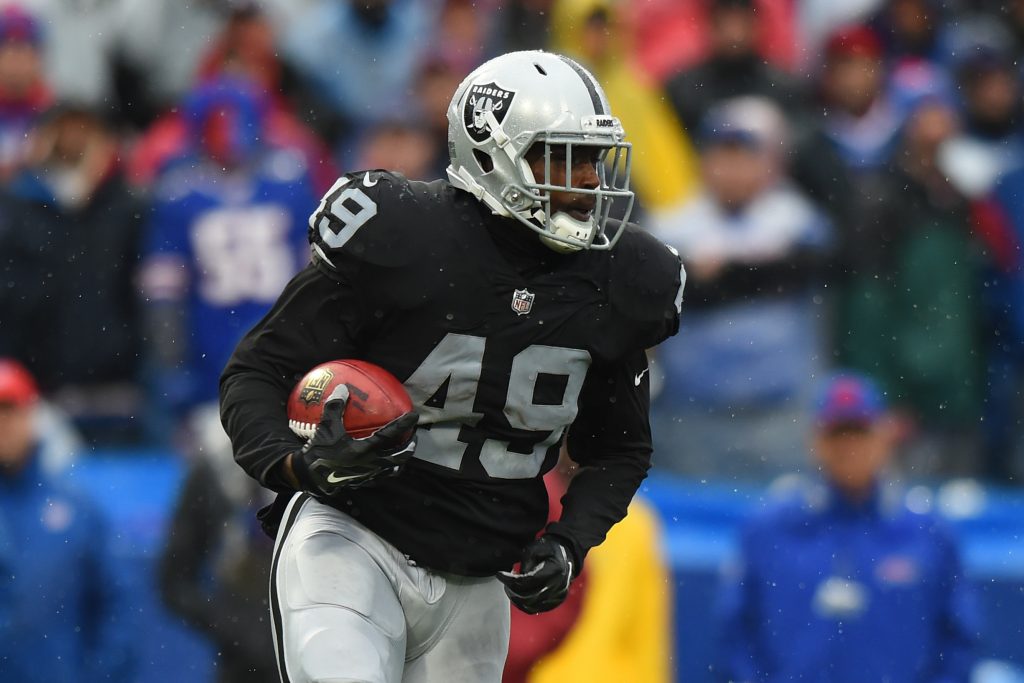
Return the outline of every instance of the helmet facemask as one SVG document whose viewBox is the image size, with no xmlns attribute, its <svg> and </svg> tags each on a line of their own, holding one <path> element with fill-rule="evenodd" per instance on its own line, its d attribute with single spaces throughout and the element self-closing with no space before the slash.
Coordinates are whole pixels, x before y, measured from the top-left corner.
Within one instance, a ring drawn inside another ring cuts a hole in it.
<svg viewBox="0 0 1024 683">
<path fill-rule="evenodd" d="M 503 198 L 509 205 L 512 215 L 532 230 L 539 233 L 543 242 L 556 251 L 573 252 L 581 249 L 610 250 L 622 231 L 608 235 L 607 226 L 615 201 L 626 202 L 620 218 L 625 223 L 632 209 L 634 196 L 629 187 L 629 175 L 631 160 L 631 144 L 607 136 L 593 137 L 571 133 L 543 131 L 537 133 L 523 146 L 513 161 L 523 176 L 522 190 L 511 186 Z M 573 169 L 582 156 L 595 165 L 596 187 L 573 186 Z M 590 210 L 588 215 L 573 215 L 571 207 L 558 207 L 568 195 L 577 202 L 576 211 Z M 556 182 L 552 172 L 557 165 L 564 169 L 563 182 Z M 532 167 L 542 160 L 542 176 L 538 179 Z"/>
</svg>

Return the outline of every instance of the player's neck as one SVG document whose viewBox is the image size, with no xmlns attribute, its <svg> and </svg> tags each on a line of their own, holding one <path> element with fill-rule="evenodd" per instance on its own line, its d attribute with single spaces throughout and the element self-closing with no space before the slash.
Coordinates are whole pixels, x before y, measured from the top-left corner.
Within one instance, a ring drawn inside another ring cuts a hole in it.
<svg viewBox="0 0 1024 683">
<path fill-rule="evenodd" d="M 518 271 L 524 275 L 531 276 L 539 272 L 545 272 L 556 266 L 562 256 L 543 244 L 540 240 L 538 234 L 530 230 L 513 219 L 501 218 L 487 222 L 487 230 L 502 256 Z"/>
</svg>

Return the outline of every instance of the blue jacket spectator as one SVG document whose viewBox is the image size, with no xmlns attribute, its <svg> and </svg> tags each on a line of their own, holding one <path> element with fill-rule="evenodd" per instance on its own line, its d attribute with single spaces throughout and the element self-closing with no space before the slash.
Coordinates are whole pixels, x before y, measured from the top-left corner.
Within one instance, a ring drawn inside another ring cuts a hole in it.
<svg viewBox="0 0 1024 683">
<path fill-rule="evenodd" d="M 147 300 L 154 385 L 163 409 L 176 416 L 201 403 L 216 400 L 219 375 L 239 338 L 265 314 L 283 287 L 310 258 L 306 238 L 308 215 L 318 198 L 305 158 L 299 149 L 273 146 L 264 141 L 266 102 L 245 82 L 225 79 L 198 87 L 185 101 L 183 109 L 190 126 L 191 145 L 181 158 L 169 162 L 156 184 L 151 221 L 144 241 L 141 283 Z"/>
<path fill-rule="evenodd" d="M 109 534 L 100 513 L 82 496 L 66 489 L 43 472 L 32 428 L 36 397 L 35 382 L 20 365 L 0 358 L 0 680 L 24 683 L 50 683 L 61 681 L 118 683 L 132 680 L 132 643 L 136 636 L 123 598 L 124 590 L 108 546 Z"/>
<path fill-rule="evenodd" d="M 742 533 L 739 561 L 725 583 L 720 618 L 721 680 L 738 681 L 828 683 L 899 681 L 903 683 L 966 683 L 974 660 L 973 645 L 979 629 L 973 594 L 962 572 L 955 538 L 936 515 L 913 511 L 890 496 L 878 478 L 892 451 L 894 434 L 882 411 L 881 395 L 869 380 L 851 375 L 834 379 L 827 388 L 818 413 L 814 450 L 826 479 L 825 485 L 782 503 L 749 521 Z"/>
</svg>

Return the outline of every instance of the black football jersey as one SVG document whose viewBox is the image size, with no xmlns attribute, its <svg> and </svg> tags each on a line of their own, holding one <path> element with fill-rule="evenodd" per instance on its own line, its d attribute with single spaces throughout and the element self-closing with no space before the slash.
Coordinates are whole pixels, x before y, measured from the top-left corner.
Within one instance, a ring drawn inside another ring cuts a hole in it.
<svg viewBox="0 0 1024 683">
<path fill-rule="evenodd" d="M 675 252 L 632 225 L 614 227 L 625 231 L 614 250 L 557 254 L 517 222 L 495 216 L 475 198 L 443 181 L 413 182 L 393 173 L 374 171 L 345 175 L 332 187 L 310 218 L 311 265 L 293 279 L 269 314 L 240 343 L 222 378 L 222 415 L 240 465 L 265 484 L 282 486 L 270 473 L 279 461 L 302 444 L 288 429 L 284 403 L 291 388 L 312 366 L 332 359 L 357 358 L 381 365 L 404 383 L 420 416 L 415 456 L 398 476 L 384 478 L 325 502 L 347 512 L 422 566 L 468 575 L 486 575 L 511 566 L 547 521 L 547 497 L 541 476 L 553 467 L 565 438 L 572 458 L 584 466 L 564 500 L 564 516 L 548 530 L 563 537 L 580 559 L 619 520 L 649 467 L 648 382 L 645 351 L 676 332 L 684 277 Z"/>
</svg>

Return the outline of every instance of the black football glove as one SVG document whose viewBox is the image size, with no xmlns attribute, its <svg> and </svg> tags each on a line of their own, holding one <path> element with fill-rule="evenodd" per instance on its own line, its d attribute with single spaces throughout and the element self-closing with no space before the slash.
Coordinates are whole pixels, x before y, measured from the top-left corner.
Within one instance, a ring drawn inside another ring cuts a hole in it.
<svg viewBox="0 0 1024 683">
<path fill-rule="evenodd" d="M 496 576 L 505 586 L 505 591 L 510 600 L 522 611 L 529 614 L 535 614 L 553 609 L 562 603 L 568 594 L 569 586 L 574 574 L 574 562 L 569 552 L 563 544 L 550 536 L 543 536 L 532 543 L 524 550 L 519 572 L 500 571 Z"/>
<path fill-rule="evenodd" d="M 349 393 L 348 386 L 338 385 L 325 402 L 321 419 L 314 434 L 292 459 L 292 469 L 302 489 L 314 494 L 330 497 L 340 490 L 361 486 L 381 476 L 396 474 L 412 455 L 416 446 L 415 431 L 418 415 L 413 410 L 383 426 L 369 436 L 359 439 L 352 438 L 345 431 L 343 416 Z"/>
</svg>

